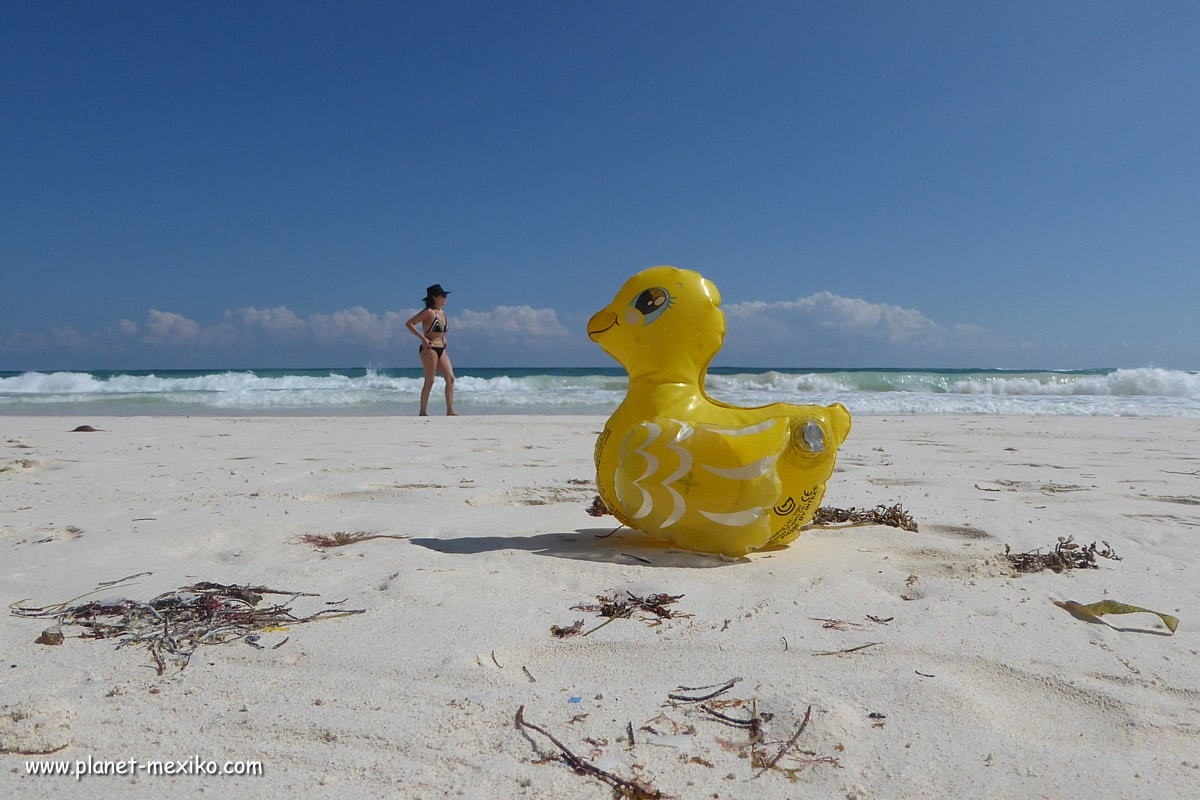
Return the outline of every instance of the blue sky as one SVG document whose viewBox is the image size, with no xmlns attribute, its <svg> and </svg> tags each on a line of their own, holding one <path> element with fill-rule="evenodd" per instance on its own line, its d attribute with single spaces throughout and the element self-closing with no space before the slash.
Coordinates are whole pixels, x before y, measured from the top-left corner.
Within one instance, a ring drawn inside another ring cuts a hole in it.
<svg viewBox="0 0 1200 800">
<path fill-rule="evenodd" d="M 695 268 L 719 285 L 730 325 L 720 365 L 1071 368 L 1117 366 L 1200 367 L 1200 46 L 1200 4 L 1104 2 L 445 2 L 8 3 L 0 16 L 0 369 L 417 366 L 416 341 L 402 326 L 431 282 L 450 288 L 451 348 L 458 366 L 608 366 L 614 363 L 586 339 L 584 324 L 632 273 L 659 263 Z"/>
</svg>

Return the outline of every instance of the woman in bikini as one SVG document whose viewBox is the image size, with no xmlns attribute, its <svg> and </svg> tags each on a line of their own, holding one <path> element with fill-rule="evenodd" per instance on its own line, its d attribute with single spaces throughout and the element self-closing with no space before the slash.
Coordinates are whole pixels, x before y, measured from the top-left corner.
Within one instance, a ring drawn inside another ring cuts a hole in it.
<svg viewBox="0 0 1200 800">
<path fill-rule="evenodd" d="M 435 376 L 435 371 L 440 371 L 444 379 L 447 410 L 449 416 L 457 415 L 453 407 L 453 396 L 454 374 L 450 358 L 446 351 L 445 333 L 448 329 L 444 308 L 449 292 L 443 290 L 439 283 L 428 287 L 424 300 L 425 309 L 414 316 L 406 324 L 409 330 L 421 340 L 419 353 L 424 372 L 424 383 L 421 396 L 420 416 L 428 415 L 428 403 Z M 417 323 L 422 324 L 422 331 L 416 328 Z"/>
</svg>

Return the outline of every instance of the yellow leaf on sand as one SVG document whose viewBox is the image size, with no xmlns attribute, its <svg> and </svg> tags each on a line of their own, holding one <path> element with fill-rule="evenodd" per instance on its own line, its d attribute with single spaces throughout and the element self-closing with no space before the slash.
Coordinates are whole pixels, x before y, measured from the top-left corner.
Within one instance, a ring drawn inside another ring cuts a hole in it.
<svg viewBox="0 0 1200 800">
<path fill-rule="evenodd" d="M 1150 613 L 1159 617 L 1172 634 L 1177 630 L 1179 620 L 1173 616 L 1148 609 L 1110 600 L 1106 600 L 1084 605 L 1072 600 L 1064 601 L 1051 600 L 1054 604 L 1066 610 L 1076 617 L 1090 621 L 1098 621 L 1101 616 L 1108 614 Z"/>
</svg>

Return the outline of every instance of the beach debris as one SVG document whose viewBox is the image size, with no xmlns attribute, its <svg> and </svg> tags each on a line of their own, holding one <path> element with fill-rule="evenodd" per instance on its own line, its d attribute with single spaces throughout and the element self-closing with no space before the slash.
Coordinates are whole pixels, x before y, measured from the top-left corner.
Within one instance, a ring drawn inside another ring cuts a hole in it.
<svg viewBox="0 0 1200 800">
<path fill-rule="evenodd" d="M 845 621 L 845 620 L 829 618 L 815 618 L 809 618 L 814 621 L 822 622 L 822 628 L 827 629 L 841 631 L 846 631 L 852 628 L 859 629 L 864 626 L 860 623 Z"/>
<path fill-rule="evenodd" d="M 893 621 L 895 618 L 894 616 L 883 618 L 873 615 L 866 615 L 867 619 L 878 624 L 887 624 Z"/>
<path fill-rule="evenodd" d="M 60 628 L 55 627 L 45 628 L 34 643 L 53 646 L 60 645 L 64 642 L 64 637 Z"/>
<path fill-rule="evenodd" d="M 582 618 L 570 626 L 566 627 L 561 627 L 553 624 L 550 628 L 551 635 L 557 638 L 562 639 L 567 638 L 581 634 L 584 622 Z"/>
<path fill-rule="evenodd" d="M 101 432 L 102 429 L 96 428 L 90 425 L 81 425 L 68 432 Z"/>
<path fill-rule="evenodd" d="M 761 717 L 756 715 L 744 719 L 730 716 L 707 704 L 698 705 L 700 711 L 706 713 L 717 721 L 728 726 L 745 729 L 750 732 L 751 736 L 757 736 L 762 723 L 771 717 L 765 714 Z"/>
<path fill-rule="evenodd" d="M 1156 611 L 1111 600 L 1105 600 L 1085 605 L 1071 600 L 1064 601 L 1052 600 L 1054 604 L 1066 610 L 1077 618 L 1092 622 L 1103 622 L 1100 618 L 1104 615 L 1113 614 L 1148 613 L 1159 617 L 1172 635 L 1176 632 L 1179 622 L 1176 617 Z"/>
<path fill-rule="evenodd" d="M 1005 544 L 1005 555 L 1013 568 L 1022 573 L 1034 573 L 1049 569 L 1056 573 L 1071 569 L 1098 569 L 1097 557 L 1113 560 L 1121 560 L 1108 542 L 1101 540 L 1102 548 L 1098 548 L 1095 541 L 1085 547 L 1075 543 L 1073 535 L 1066 537 L 1059 536 L 1052 553 L 1041 553 L 1042 548 L 1014 555 L 1009 546 Z"/>
<path fill-rule="evenodd" d="M 772 741 L 767 735 L 768 724 L 776 717 L 773 713 L 759 711 L 756 698 L 745 699 L 725 694 L 742 679 L 734 678 L 722 684 L 699 687 L 677 687 L 677 692 L 668 694 L 670 707 L 680 708 L 689 716 L 699 713 L 703 719 L 746 732 L 746 739 L 738 741 L 719 736 L 714 739 L 722 750 L 747 758 L 757 777 L 768 770 L 780 771 L 791 780 L 796 781 L 800 772 L 807 767 L 820 764 L 842 767 L 837 758 L 808 750 L 797 750 L 796 746 L 812 717 L 813 706 L 809 705 L 803 718 L 787 740 Z M 651 735 L 652 743 L 670 744 L 662 738 L 694 737 L 697 733 L 696 727 L 678 722 L 665 712 L 640 727 Z M 835 749 L 842 751 L 843 747 L 839 744 Z M 688 707 L 679 703 L 694 703 Z M 669 725 L 669 730 L 659 730 Z"/>
<path fill-rule="evenodd" d="M 141 577 L 153 575 L 152 570 L 134 574 L 120 579 L 109 581 L 103 581 L 97 582 L 97 586 L 102 587 L 112 586 L 118 584 Z"/>
<path fill-rule="evenodd" d="M 117 649 L 139 644 L 149 651 L 159 675 L 165 674 L 169 657 L 180 670 L 184 669 L 199 646 L 224 644 L 240 640 L 262 649 L 258 642 L 262 634 L 288 630 L 294 625 L 364 613 L 365 609 L 327 609 L 308 616 L 296 616 L 289 605 L 299 597 L 316 597 L 316 594 L 272 589 L 261 585 L 228 585 L 210 582 L 200 582 L 158 596 L 147 602 L 118 598 L 71 605 L 76 601 L 109 587 L 105 586 L 63 603 L 39 607 L 23 606 L 20 601 L 9 607 L 13 616 L 53 619 L 59 628 L 70 626 L 82 628 L 80 638 L 117 639 Z M 282 604 L 258 605 L 267 594 L 285 595 L 290 598 Z"/>
<path fill-rule="evenodd" d="M 879 505 L 872 509 L 858 509 L 854 507 L 843 509 L 823 506 L 818 509 L 809 527 L 852 527 L 864 525 L 881 525 L 898 528 L 912 532 L 918 532 L 918 526 L 909 513 L 898 503 L 891 506 Z"/>
<path fill-rule="evenodd" d="M 374 539 L 408 539 L 408 535 L 401 535 L 385 534 L 377 532 L 359 531 L 352 533 L 339 531 L 331 535 L 311 534 L 306 534 L 300 537 L 299 542 L 311 545 L 318 550 L 322 550 L 354 544 Z"/>
<path fill-rule="evenodd" d="M 812 711 L 812 706 L 808 705 L 805 716 L 792 736 L 777 753 L 773 758 L 766 762 L 760 765 L 764 771 L 775 767 L 779 761 L 796 742 L 809 723 Z"/>
<path fill-rule="evenodd" d="M 626 597 L 619 599 L 619 593 L 611 596 L 597 595 L 598 604 L 580 604 L 572 606 L 572 610 L 594 612 L 603 617 L 628 618 L 636 611 L 641 611 L 655 615 L 660 618 L 691 617 L 667 607 L 684 597 L 684 594 L 672 595 L 661 593 L 640 596 L 626 590 Z"/>
<path fill-rule="evenodd" d="M 693 616 L 668 608 L 684 596 L 662 593 L 640 596 L 626 590 L 624 598 L 618 593 L 611 595 L 597 595 L 597 603 L 583 603 L 572 606 L 572 610 L 596 613 L 601 617 L 606 618 L 604 622 L 581 634 L 587 636 L 615 620 L 631 618 L 635 612 L 643 612 L 653 617 L 641 617 L 641 621 L 653 627 L 661 624 L 664 619 L 684 618 Z M 559 638 L 574 635 L 575 631 L 552 626 L 551 633 Z M 582 625 L 582 619 L 575 624 Z"/>
<path fill-rule="evenodd" d="M 587 509 L 587 513 L 594 517 L 600 517 L 613 514 L 612 513 L 598 494 L 593 500 L 591 504 Z"/>
<path fill-rule="evenodd" d="M 567 765 L 577 774 L 594 777 L 610 786 L 613 790 L 613 797 L 625 800 L 660 800 L 665 797 L 661 792 L 635 778 L 631 780 L 621 778 L 586 761 L 575 754 L 545 728 L 524 720 L 524 704 L 516 711 L 515 723 L 518 730 L 532 730 L 549 739 L 558 749 Z"/>
<path fill-rule="evenodd" d="M 622 524 L 614 528 L 606 534 L 598 534 L 594 536 L 594 538 L 601 539 L 609 538 L 626 526 Z"/>
<path fill-rule="evenodd" d="M 716 690 L 700 696 L 687 695 L 670 693 L 668 695 L 668 699 L 684 702 L 691 702 L 696 703 L 710 700 L 722 694 L 730 689 L 743 679 L 739 677 L 735 677 L 727 681 L 723 684 L 714 684 L 706 686 L 696 687 L 677 686 L 677 691 L 684 692 L 692 692 L 709 690 L 719 686 Z"/>
<path fill-rule="evenodd" d="M 883 643 L 881 642 L 869 642 L 864 644 L 849 648 L 833 651 L 828 651 L 814 652 L 813 655 L 818 656 L 840 655 L 854 653 Z"/>
</svg>

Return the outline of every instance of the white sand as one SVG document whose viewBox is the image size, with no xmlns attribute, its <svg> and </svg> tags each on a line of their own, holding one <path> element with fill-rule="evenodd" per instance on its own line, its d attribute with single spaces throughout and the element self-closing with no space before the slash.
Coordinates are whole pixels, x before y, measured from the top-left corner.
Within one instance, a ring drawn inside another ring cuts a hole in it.
<svg viewBox="0 0 1200 800">
<path fill-rule="evenodd" d="M 1194 420 L 858 417 L 824 502 L 839 507 L 902 503 L 922 526 L 917 534 L 877 526 L 810 532 L 785 549 L 734 561 L 671 551 L 627 531 L 601 540 L 613 523 L 587 516 L 597 418 L 0 418 L 0 598 L 40 605 L 68 600 L 112 579 L 153 572 L 110 594 L 143 600 L 197 581 L 258 584 L 322 595 L 295 600 L 297 613 L 314 613 L 333 600 L 368 612 L 264 635 L 262 651 L 240 643 L 201 648 L 187 668 L 157 676 L 146 650 L 68 636 L 62 646 L 34 644 L 46 622 L 5 615 L 0 634 L 0 797 L 94 796 L 609 798 L 607 786 L 538 756 L 556 751 L 547 739 L 513 726 L 517 707 L 579 755 L 680 798 L 1185 797 L 1200 786 L 1200 571 L 1200 433 Z M 264 777 L 26 776 L 27 760 L 182 760 L 262 760 Z M 749 735 L 666 697 L 677 689 L 733 679 L 724 714 L 767 718 L 761 751 L 773 757 L 812 705 L 812 719 L 780 766 L 757 777 L 744 746 Z M 603 621 L 570 606 L 624 590 L 685 595 L 674 608 L 691 615 L 652 627 L 635 619 L 615 621 L 585 638 L 554 639 L 549 626 Z M 1016 576 L 1000 556 L 1050 544 L 1067 535 L 1110 542 L 1123 561 L 1101 561 L 1098 570 Z M 1121 600 L 1179 616 L 1174 637 L 1149 615 L 1110 617 L 1111 625 L 1079 621 L 1049 599 Z M 296 537 L 368 530 L 407 536 L 317 552 Z M 829 629 L 813 617 L 844 620 L 846 630 Z M 814 654 L 879 642 L 849 655 Z M 67 433 L 84 422 L 105 432 Z"/>
</svg>

